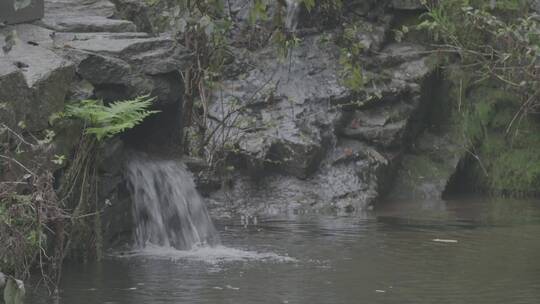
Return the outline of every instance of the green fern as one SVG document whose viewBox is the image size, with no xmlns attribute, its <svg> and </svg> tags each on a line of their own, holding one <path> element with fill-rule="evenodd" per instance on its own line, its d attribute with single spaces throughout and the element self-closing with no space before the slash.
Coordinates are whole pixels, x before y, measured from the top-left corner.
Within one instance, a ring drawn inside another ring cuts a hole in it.
<svg viewBox="0 0 540 304">
<path fill-rule="evenodd" d="M 155 98 L 153 98 L 148 95 L 143 95 L 131 100 L 119 101 L 113 102 L 108 105 L 103 105 L 103 100 L 83 100 L 74 105 L 67 106 L 64 116 L 83 120 L 87 125 L 85 134 L 94 134 L 99 141 L 111 137 L 124 131 L 132 128 L 141 123 L 147 117 L 160 111 L 152 111 L 148 110 Z"/>
</svg>

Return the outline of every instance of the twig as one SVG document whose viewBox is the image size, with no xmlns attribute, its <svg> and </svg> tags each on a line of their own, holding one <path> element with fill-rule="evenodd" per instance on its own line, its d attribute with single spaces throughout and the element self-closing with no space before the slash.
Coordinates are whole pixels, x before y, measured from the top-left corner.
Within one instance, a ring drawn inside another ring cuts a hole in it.
<svg viewBox="0 0 540 304">
<path fill-rule="evenodd" d="M 1 126 L 18 138 L 20 142 L 21 142 L 34 148 L 37 145 L 28 142 L 19 134 L 10 128 L 4 123 L 1 123 Z"/>
<path fill-rule="evenodd" d="M 17 160 L 13 158 L 3 155 L 0 154 L 0 158 L 7 159 L 5 160 L 11 161 L 15 163 L 21 167 L 26 171 L 33 176 L 37 176 L 34 172 L 29 169 Z"/>
</svg>

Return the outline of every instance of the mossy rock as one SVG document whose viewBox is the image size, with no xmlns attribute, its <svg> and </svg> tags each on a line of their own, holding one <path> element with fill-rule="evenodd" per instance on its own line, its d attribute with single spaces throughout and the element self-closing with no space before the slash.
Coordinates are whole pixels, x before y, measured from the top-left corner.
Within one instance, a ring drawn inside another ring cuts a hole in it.
<svg viewBox="0 0 540 304">
<path fill-rule="evenodd" d="M 8 280 L 4 290 L 4 294 L 3 296 L 5 304 L 23 304 L 26 292 L 25 289 L 23 282 L 19 280 L 17 280 L 10 278 Z"/>
<path fill-rule="evenodd" d="M 449 182 L 453 176 L 460 161 L 465 153 L 463 146 L 459 141 L 459 138 L 455 137 L 451 127 L 447 125 L 447 132 L 443 133 L 433 133 L 430 129 L 423 133 L 417 140 L 410 153 L 404 155 L 401 166 L 394 184 L 394 188 L 389 197 L 399 199 L 440 199 L 445 191 Z"/>
<path fill-rule="evenodd" d="M 492 133 L 487 136 L 482 143 L 479 150 L 479 162 L 473 167 L 475 179 L 479 182 L 479 187 L 490 192 L 516 196 L 526 196 L 538 194 L 540 187 L 540 139 L 537 135 L 539 130 L 533 131 L 529 129 L 524 129 L 520 131 L 524 134 L 511 135 L 507 137 L 497 133 Z"/>
<path fill-rule="evenodd" d="M 474 154 L 467 170 L 466 177 L 471 185 L 472 190 L 480 190 L 491 193 L 515 196 L 528 196 L 538 194 L 540 187 L 540 135 L 540 125 L 536 118 L 531 115 L 516 116 L 520 106 L 518 97 L 506 90 L 488 82 L 480 86 L 469 87 L 463 100 L 461 115 L 455 115 L 456 123 L 461 126 L 463 135 L 475 146 L 470 148 Z"/>
</svg>

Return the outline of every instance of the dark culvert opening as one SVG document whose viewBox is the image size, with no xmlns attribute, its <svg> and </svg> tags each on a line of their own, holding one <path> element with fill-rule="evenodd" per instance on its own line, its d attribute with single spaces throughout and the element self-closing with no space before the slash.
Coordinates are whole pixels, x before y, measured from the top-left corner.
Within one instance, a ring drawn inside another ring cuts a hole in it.
<svg viewBox="0 0 540 304">
<path fill-rule="evenodd" d="M 179 156 L 181 153 L 182 120 L 183 106 L 182 98 L 183 94 L 183 82 L 182 77 L 179 72 L 171 72 L 166 74 L 154 75 L 151 78 L 154 83 L 154 88 L 150 95 L 157 97 L 150 110 L 160 111 L 149 116 L 141 123 L 125 133 L 122 138 L 127 148 L 133 150 L 144 152 L 155 155 L 168 156 Z"/>
<path fill-rule="evenodd" d="M 175 153 L 176 155 L 181 149 L 180 143 L 181 135 L 181 102 L 169 104 L 160 105 L 154 108 L 160 112 L 147 117 L 143 122 L 125 133 L 122 138 L 127 147 L 134 150 L 141 151 L 153 154 L 164 155 Z"/>
<path fill-rule="evenodd" d="M 442 199 L 446 200 L 450 200 L 459 198 L 465 196 L 469 196 L 480 193 L 482 192 L 479 186 L 477 181 L 480 180 L 475 175 L 475 170 L 472 168 L 476 166 L 477 160 L 471 156 L 467 156 L 460 161 L 454 173 L 449 180 L 442 194 Z"/>
</svg>

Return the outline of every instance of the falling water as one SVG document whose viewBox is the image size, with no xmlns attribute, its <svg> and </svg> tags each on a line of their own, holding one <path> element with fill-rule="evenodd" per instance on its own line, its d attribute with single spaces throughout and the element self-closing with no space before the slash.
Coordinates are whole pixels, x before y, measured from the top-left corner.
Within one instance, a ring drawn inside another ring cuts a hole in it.
<svg viewBox="0 0 540 304">
<path fill-rule="evenodd" d="M 171 247 L 182 250 L 188 250 L 198 246 L 208 245 L 212 246 L 220 244 L 219 237 L 201 197 L 195 187 L 192 176 L 187 170 L 184 164 L 178 161 L 153 159 L 140 155 L 135 155 L 129 159 L 127 166 L 127 177 L 129 181 L 133 202 L 133 208 L 136 227 L 136 243 L 139 248 L 144 248 L 148 246 L 154 246 Z"/>
<path fill-rule="evenodd" d="M 288 31 L 292 32 L 296 31 L 296 29 L 298 22 L 298 17 L 300 10 L 300 5 L 298 0 L 286 0 L 287 6 L 286 17 L 285 22 L 285 26 Z"/>
</svg>

